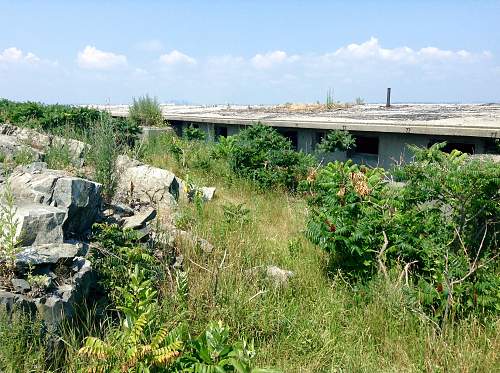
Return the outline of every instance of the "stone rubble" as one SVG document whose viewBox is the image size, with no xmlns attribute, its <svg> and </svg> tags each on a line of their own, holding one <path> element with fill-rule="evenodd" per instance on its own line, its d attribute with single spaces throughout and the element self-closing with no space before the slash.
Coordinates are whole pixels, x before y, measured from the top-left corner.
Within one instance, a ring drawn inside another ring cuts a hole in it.
<svg viewBox="0 0 500 373">
<path fill-rule="evenodd" d="M 28 165 L 16 167 L 10 174 L 5 172 L 0 160 L 0 194 L 7 184 L 15 202 L 16 238 L 20 249 L 15 259 L 15 277 L 9 280 L 9 284 L 1 283 L 0 292 L 0 307 L 10 312 L 20 309 L 40 315 L 49 329 L 58 327 L 63 319 L 74 314 L 75 306 L 88 297 L 95 282 L 90 261 L 86 257 L 89 250 L 88 242 L 92 225 L 98 221 L 136 230 L 143 242 L 158 239 L 154 229 L 160 222 L 171 248 L 180 241 L 189 244 L 198 246 L 203 252 L 211 253 L 214 247 L 207 241 L 175 227 L 174 223 L 179 197 L 187 198 L 183 181 L 169 171 L 151 166 L 125 156 L 120 156 L 117 163 L 119 179 L 114 200 L 106 205 L 101 196 L 101 185 L 90 180 L 77 177 L 65 171 L 48 169 L 43 161 L 44 153 L 49 146 L 67 144 L 77 164 L 83 165 L 83 157 L 88 145 L 79 141 L 41 134 L 33 130 L 0 123 L 0 154 L 12 158 L 21 149 L 28 146 L 38 160 Z M 199 188 L 205 202 L 214 198 L 215 188 Z M 176 267 L 182 266 L 183 258 L 181 254 L 176 260 Z"/>
</svg>

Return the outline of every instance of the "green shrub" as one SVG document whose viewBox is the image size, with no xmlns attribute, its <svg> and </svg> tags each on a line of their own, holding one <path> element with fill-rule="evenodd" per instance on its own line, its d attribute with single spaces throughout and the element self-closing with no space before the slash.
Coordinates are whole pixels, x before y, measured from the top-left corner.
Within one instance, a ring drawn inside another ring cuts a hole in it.
<svg viewBox="0 0 500 373">
<path fill-rule="evenodd" d="M 88 142 L 91 146 L 86 158 L 87 163 L 93 167 L 94 180 L 103 185 L 103 196 L 106 201 L 110 201 L 114 194 L 117 182 L 116 167 L 116 160 L 120 152 L 115 131 L 113 127 L 113 122 L 108 118 L 104 118 L 95 123 L 89 134 L 89 138 Z"/>
<path fill-rule="evenodd" d="M 64 141 L 59 141 L 55 143 L 53 142 L 47 151 L 44 157 L 44 160 L 47 164 L 48 168 L 53 169 L 66 169 L 73 165 L 73 157 L 70 149 L 68 144 Z"/>
<path fill-rule="evenodd" d="M 346 151 L 350 149 L 355 145 L 355 141 L 353 137 L 346 131 L 338 130 L 334 130 L 328 132 L 321 142 L 317 147 L 318 152 L 322 153 L 326 153 L 338 151 Z"/>
<path fill-rule="evenodd" d="M 474 311 L 489 313 L 500 310 L 500 293 L 496 290 L 500 285 L 498 273 L 498 240 L 500 208 L 500 169 L 492 162 L 473 161 L 466 155 L 456 151 L 450 154 L 442 153 L 437 145 L 428 150 L 416 149 L 416 161 L 404 167 L 400 174 L 407 184 L 395 186 L 385 181 L 387 175 L 381 169 L 370 169 L 347 162 L 333 162 L 318 172 L 316 179 L 309 185 L 309 202 L 311 209 L 307 233 L 312 241 L 331 253 L 333 266 L 342 269 L 355 278 L 369 278 L 378 270 L 385 271 L 399 265 L 406 267 L 405 276 L 410 268 L 417 288 L 416 296 L 433 316 L 445 320 L 452 314 L 461 315 Z"/>
<path fill-rule="evenodd" d="M 82 132 L 89 128 L 92 123 L 96 121 L 103 115 L 99 110 L 85 107 L 77 107 L 65 105 L 45 105 L 34 102 L 16 102 L 5 100 L 0 100 L 0 120 L 8 122 L 17 125 L 39 128 L 45 131 L 53 131 L 59 128 L 66 126 L 70 127 Z"/>
<path fill-rule="evenodd" d="M 7 184 L 0 192 L 0 286 L 2 285 L 1 281 L 3 276 L 7 282 L 9 282 L 15 268 L 15 261 L 16 255 L 20 250 L 17 246 L 19 241 L 16 239 L 17 221 L 15 215 L 16 213 L 15 200 L 9 185 Z"/>
<path fill-rule="evenodd" d="M 142 131 L 140 126 L 135 122 L 129 118 L 113 118 L 112 123 L 116 136 L 118 145 L 122 146 L 127 146 L 131 148 L 136 144 Z"/>
<path fill-rule="evenodd" d="M 293 150 L 290 141 L 281 135 L 274 128 L 258 123 L 247 128 L 228 140 L 219 143 L 219 154 L 226 155 L 232 169 L 237 175 L 254 181 L 262 187 L 267 187 L 280 185 L 292 190 L 296 188 L 298 182 L 306 177 L 314 161 L 312 157 Z"/>
<path fill-rule="evenodd" d="M 182 134 L 185 139 L 189 141 L 198 140 L 198 141 L 205 140 L 206 138 L 206 133 L 202 130 L 198 128 L 194 127 L 192 124 L 183 129 L 183 134 Z"/>
<path fill-rule="evenodd" d="M 35 161 L 37 158 L 33 150 L 28 146 L 22 146 L 20 149 L 15 152 L 13 156 L 13 160 L 16 165 L 26 165 L 31 163 Z"/>
<path fill-rule="evenodd" d="M 93 260 L 93 265 L 99 277 L 99 283 L 112 302 L 123 305 L 121 299 L 122 289 L 126 289 L 130 280 L 129 274 L 134 271 L 136 265 L 140 265 L 140 268 L 151 268 L 147 273 L 148 278 L 158 279 L 158 273 L 155 267 L 158 264 L 150 251 L 144 246 L 139 243 L 139 238 L 136 231 L 127 229 L 123 230 L 115 225 L 99 224 L 95 224 L 93 228 L 93 240 L 97 242 L 95 249 L 91 251 L 91 256 Z"/>
<path fill-rule="evenodd" d="M 141 126 L 163 126 L 164 124 L 163 118 L 160 106 L 156 98 L 152 98 L 146 95 L 137 99 L 133 98 L 133 103 L 129 109 L 129 117 L 136 125 Z"/>
</svg>

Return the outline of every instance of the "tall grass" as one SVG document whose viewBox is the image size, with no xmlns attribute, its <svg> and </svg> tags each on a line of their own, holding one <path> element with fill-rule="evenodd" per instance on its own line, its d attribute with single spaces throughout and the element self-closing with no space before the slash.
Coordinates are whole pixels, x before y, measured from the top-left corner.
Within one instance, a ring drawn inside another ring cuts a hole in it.
<svg viewBox="0 0 500 373">
<path fill-rule="evenodd" d="M 109 202 L 113 196 L 117 185 L 116 164 L 116 160 L 121 151 L 117 143 L 117 136 L 111 118 L 103 117 L 99 121 L 95 123 L 89 133 L 87 142 L 91 145 L 87 155 L 86 160 L 93 169 L 93 179 L 103 185 L 103 196 L 105 200 Z"/>
<path fill-rule="evenodd" d="M 134 99 L 132 104 L 129 109 L 129 116 L 131 120 L 140 126 L 163 126 L 163 119 L 161 109 L 159 104 L 156 98 L 152 98 L 147 95 Z"/>
<path fill-rule="evenodd" d="M 222 160 L 216 162 L 209 157 L 210 150 L 205 143 L 185 150 L 186 162 L 170 151 L 173 139 L 153 141 L 141 150 L 142 158 L 157 166 L 172 169 L 180 176 L 188 177 L 201 185 L 217 186 L 216 199 L 204 204 L 181 203 L 181 218 L 184 226 L 212 243 L 216 249 L 210 253 L 203 252 L 198 246 L 186 243 L 180 247 L 188 277 L 187 312 L 182 314 L 188 321 L 193 335 L 202 332 L 209 321 L 221 320 L 230 328 L 233 340 L 253 339 L 257 349 L 256 366 L 281 368 L 285 372 L 495 372 L 500 364 L 500 322 L 498 317 L 485 322 L 473 317 L 453 324 L 444 333 L 420 311 L 419 305 L 411 302 L 405 286 L 398 283 L 396 273 L 390 273 L 390 281 L 380 278 L 366 285 L 347 282 L 339 272 L 331 271 L 326 254 L 303 237 L 302 232 L 307 214 L 306 203 L 298 196 L 292 196 L 282 191 L 257 189 L 252 183 L 228 176 L 228 168 Z M 67 348 L 55 365 L 57 371 L 82 369 L 75 353 L 83 335 L 103 336 L 111 331 L 109 320 L 100 321 L 95 313 L 89 312 L 79 324 L 66 326 L 61 336 Z M 44 353 L 34 336 L 32 346 L 25 343 L 20 331 L 1 334 L 8 324 L 0 324 L 0 337 L 15 338 L 6 345 L 0 343 L 0 370 L 8 371 L 16 363 L 23 364 L 34 372 L 33 364 L 43 364 Z M 295 272 L 287 286 L 277 286 L 256 272 L 255 267 L 274 265 Z M 158 317 L 175 321 L 180 315 L 171 297 L 166 296 L 162 301 Z M 27 360 L 22 363 L 19 357 L 24 354 Z M 172 290 L 165 289 L 163 293 L 170 294 Z M 21 331 L 23 324 L 16 324 Z"/>
<path fill-rule="evenodd" d="M 172 155 L 158 149 L 149 153 L 148 160 L 157 166 L 177 167 L 177 172 L 187 173 L 201 185 L 211 184 L 217 187 L 216 199 L 200 207 L 190 204 L 184 205 L 182 218 L 188 227 L 215 246 L 214 252 L 208 254 L 195 247 L 184 247 L 183 252 L 189 276 L 189 309 L 193 329 L 201 330 L 207 321 L 220 319 L 231 328 L 235 338 L 254 339 L 258 348 L 256 365 L 279 367 L 288 372 L 385 371 L 431 372 L 440 371 L 486 372 L 495 370 L 500 362 L 498 354 L 500 343 L 498 317 L 486 323 L 474 318 L 461 321 L 453 325 L 444 333 L 420 311 L 419 306 L 411 303 L 407 288 L 398 284 L 394 275 L 389 282 L 379 279 L 365 285 L 348 283 L 339 273 L 330 273 L 327 255 L 302 237 L 307 210 L 303 200 L 278 190 L 259 191 L 249 182 L 217 175 L 214 167 L 211 173 L 195 168 L 183 169 Z M 287 287 L 277 288 L 263 277 L 251 274 L 254 267 L 274 265 L 293 271 L 295 275 Z M 242 204 L 250 210 L 244 223 L 226 217 L 227 206 Z M 223 161 L 220 161 L 219 170 L 224 170 Z"/>
</svg>

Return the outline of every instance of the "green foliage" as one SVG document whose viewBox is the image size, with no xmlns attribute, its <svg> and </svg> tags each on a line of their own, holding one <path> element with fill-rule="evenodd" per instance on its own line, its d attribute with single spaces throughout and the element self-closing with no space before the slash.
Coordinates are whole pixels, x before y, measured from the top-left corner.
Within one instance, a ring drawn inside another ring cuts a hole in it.
<svg viewBox="0 0 500 373">
<path fill-rule="evenodd" d="M 26 146 L 22 146 L 20 149 L 15 152 L 13 156 L 13 160 L 16 165 L 26 165 L 31 163 L 35 161 L 36 160 L 36 156 L 34 152 L 30 147 Z"/>
<path fill-rule="evenodd" d="M 217 144 L 220 148 L 219 154 L 226 154 L 231 168 L 237 175 L 254 181 L 262 187 L 281 186 L 294 190 L 300 180 L 304 179 L 314 162 L 313 158 L 301 152 L 297 152 L 292 149 L 290 141 L 281 135 L 274 128 L 258 123 L 245 129 L 231 139 Z"/>
<path fill-rule="evenodd" d="M 119 146 L 126 146 L 132 148 L 137 142 L 142 131 L 140 126 L 134 121 L 128 117 L 126 118 L 112 118 L 112 126 L 114 129 L 116 136 L 116 141 Z"/>
<path fill-rule="evenodd" d="M 311 213 L 308 225 L 307 235 L 314 243 L 331 253 L 334 265 L 339 266 L 348 272 L 354 273 L 358 276 L 370 276 L 376 268 L 376 253 L 382 243 L 382 231 L 380 227 L 386 203 L 381 193 L 384 188 L 384 172 L 380 169 L 371 169 L 354 164 L 350 160 L 345 163 L 337 161 L 329 164 L 319 171 L 316 180 L 312 181 L 309 202 L 311 209 Z"/>
<path fill-rule="evenodd" d="M 89 134 L 89 139 L 88 143 L 92 144 L 85 160 L 93 167 L 94 176 L 94 180 L 103 185 L 103 196 L 105 200 L 109 202 L 112 198 L 114 194 L 117 182 L 116 167 L 116 160 L 120 152 L 120 148 L 117 144 L 117 140 L 116 133 L 113 127 L 113 122 L 108 118 L 99 121 L 95 123 Z"/>
<path fill-rule="evenodd" d="M 156 98 L 152 98 L 146 95 L 133 100 L 133 104 L 129 107 L 129 116 L 132 121 L 138 126 L 155 126 L 160 127 L 164 125 L 164 123 L 160 106 Z"/>
<path fill-rule="evenodd" d="M 326 153 L 338 151 L 346 151 L 352 148 L 355 144 L 355 139 L 350 135 L 348 131 L 337 130 L 333 130 L 328 132 L 321 142 L 317 147 L 318 152 L 322 153 Z"/>
<path fill-rule="evenodd" d="M 6 277 L 8 281 L 13 274 L 15 267 L 15 262 L 16 254 L 21 250 L 17 247 L 18 241 L 16 237 L 17 223 L 17 219 L 15 218 L 16 210 L 14 198 L 9 185 L 7 183 L 0 192 L 0 277 Z"/>
<path fill-rule="evenodd" d="M 253 343 L 249 344 L 244 342 L 233 344 L 229 343 L 229 328 L 224 326 L 220 321 L 217 323 L 213 322 L 209 324 L 207 328 L 201 335 L 187 343 L 187 348 L 184 354 L 179 360 L 179 367 L 182 367 L 183 371 L 196 373 L 223 372 L 254 373 L 278 372 L 277 370 L 267 369 L 252 368 L 251 361 L 255 354 Z"/>
<path fill-rule="evenodd" d="M 0 117 L 4 121 L 17 125 L 38 128 L 46 131 L 50 131 L 65 127 L 71 127 L 83 131 L 89 128 L 93 122 L 97 121 L 103 114 L 98 110 L 85 107 L 77 107 L 65 105 L 45 105 L 34 102 L 22 102 L 24 103 L 13 102 L 4 99 L 0 101 Z"/>
<path fill-rule="evenodd" d="M 46 105 L 34 102 L 15 102 L 3 99 L 0 99 L 0 122 L 7 122 L 15 125 L 29 127 L 51 133 L 58 133 L 70 131 L 79 139 L 83 139 L 88 131 L 91 131 L 95 122 L 106 120 L 111 122 L 117 137 L 118 144 L 132 146 L 136 142 L 140 133 L 140 128 L 135 122 L 125 118 L 111 118 L 110 114 L 93 108 L 64 105 Z"/>
<path fill-rule="evenodd" d="M 198 128 L 194 127 L 192 124 L 183 129 L 183 134 L 182 134 L 185 139 L 191 141 L 201 141 L 206 139 L 206 133 L 202 130 Z"/>
<path fill-rule="evenodd" d="M 122 229 L 116 225 L 98 224 L 93 225 L 93 240 L 97 242 L 96 246 L 91 252 L 91 256 L 94 267 L 99 277 L 99 282 L 110 299 L 120 305 L 126 305 L 122 299 L 123 289 L 126 289 L 131 281 L 131 275 L 135 276 L 135 283 L 141 282 L 137 278 L 141 279 L 145 276 L 154 280 L 158 277 L 155 267 L 156 260 L 149 249 L 145 246 L 140 244 L 137 233 L 133 230 L 127 229 Z M 136 275 L 136 265 L 141 269 L 147 268 L 145 274 L 142 270 Z"/>
<path fill-rule="evenodd" d="M 114 372 L 135 372 L 166 371 L 175 361 L 182 351 L 183 343 L 178 338 L 175 331 L 169 331 L 166 326 L 159 327 L 153 334 L 150 330 L 154 324 L 153 313 L 144 312 L 128 327 L 118 329 L 108 342 L 95 337 L 86 337 L 84 346 L 79 349 L 78 353 L 83 359 L 90 371 Z"/>
<path fill-rule="evenodd" d="M 43 365 L 47 358 L 48 354 L 46 348 L 48 341 L 47 334 L 43 332 L 43 325 L 41 321 L 19 312 L 14 314 L 8 314 L 3 308 L 0 312 L 0 339 L 2 342 L 0 345 L 0 371 L 5 372 L 40 372 L 44 370 Z"/>
<path fill-rule="evenodd" d="M 46 152 L 43 160 L 47 163 L 48 168 L 53 169 L 66 169 L 72 166 L 73 162 L 73 158 L 72 153 L 69 146 L 67 142 L 63 141 L 59 141 L 55 143 L 53 142 Z"/>
<path fill-rule="evenodd" d="M 405 186 L 395 186 L 384 181 L 387 175 L 381 170 L 362 168 L 351 163 L 331 163 L 318 173 L 317 177 L 309 186 L 311 213 L 308 224 L 307 234 L 312 241 L 331 253 L 333 266 L 344 270 L 352 276 L 359 278 L 369 278 L 378 270 L 386 271 L 385 266 L 391 268 L 401 264 L 407 267 L 405 275 L 411 267 L 420 303 L 436 318 L 445 320 L 452 315 L 462 315 L 474 311 L 488 313 L 500 310 L 500 294 L 497 290 L 500 285 L 498 273 L 498 240 L 500 208 L 500 170 L 493 162 L 472 161 L 468 156 L 457 151 L 447 154 L 440 151 L 441 143 L 427 150 L 415 149 L 415 162 L 404 167 L 398 174 L 405 180 Z"/>
</svg>

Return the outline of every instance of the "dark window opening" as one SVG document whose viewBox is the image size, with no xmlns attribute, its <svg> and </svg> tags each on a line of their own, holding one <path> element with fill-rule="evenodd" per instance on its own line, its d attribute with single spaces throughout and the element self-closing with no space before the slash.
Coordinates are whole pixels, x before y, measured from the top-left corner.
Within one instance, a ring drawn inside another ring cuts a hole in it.
<svg viewBox="0 0 500 373">
<path fill-rule="evenodd" d="M 445 146 L 441 149 L 443 152 L 450 153 L 454 150 L 457 150 L 464 153 L 473 154 L 475 153 L 475 148 L 474 144 L 466 143 L 451 142 L 447 142 Z M 429 147 L 439 142 L 444 142 L 435 140 L 429 143 Z"/>
<path fill-rule="evenodd" d="M 283 136 L 290 140 L 293 149 L 296 150 L 298 149 L 298 135 L 297 131 L 292 130 L 278 129 L 276 130 Z"/>
<path fill-rule="evenodd" d="M 379 141 L 378 137 L 355 136 L 355 146 L 352 152 L 359 153 L 377 155 L 378 155 L 379 151 Z"/>
<path fill-rule="evenodd" d="M 317 148 L 315 147 L 322 142 L 326 135 L 326 133 L 324 132 L 315 132 L 314 137 L 313 148 Z"/>
<path fill-rule="evenodd" d="M 215 126 L 214 129 L 215 140 L 217 140 L 221 137 L 227 137 L 228 135 L 228 128 L 223 126 Z"/>
</svg>

